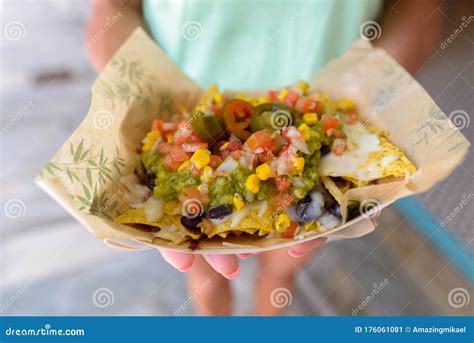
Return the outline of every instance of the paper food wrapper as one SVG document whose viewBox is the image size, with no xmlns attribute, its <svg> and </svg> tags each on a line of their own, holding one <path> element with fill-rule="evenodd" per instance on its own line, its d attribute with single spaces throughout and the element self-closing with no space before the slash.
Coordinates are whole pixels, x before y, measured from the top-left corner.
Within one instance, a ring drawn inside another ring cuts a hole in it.
<svg viewBox="0 0 474 343">
<path fill-rule="evenodd" d="M 140 161 L 137 150 L 155 118 L 166 118 L 182 106 L 191 109 L 197 102 L 203 90 L 180 70 L 149 37 L 143 30 L 137 29 L 117 52 L 93 85 L 91 107 L 84 120 L 36 178 L 37 183 L 98 238 L 115 247 L 134 250 L 155 247 L 162 247 L 198 253 L 239 253 L 260 251 L 287 246 L 322 236 L 346 238 L 363 236 L 374 228 L 370 219 L 360 216 L 335 228 L 320 232 L 311 232 L 302 239 L 287 239 L 243 236 L 211 239 L 200 242 L 197 251 L 187 242 L 178 245 L 156 238 L 153 234 L 115 223 L 112 219 L 131 207 L 124 198 L 125 190 L 123 177 L 134 173 Z M 384 51 L 373 47 L 367 41 L 359 40 L 343 56 L 332 61 L 309 80 L 311 87 L 327 91 L 331 97 L 347 97 L 356 101 L 363 123 L 388 130 L 390 140 L 404 151 L 417 168 L 417 172 L 410 177 L 347 191 L 344 195 L 341 209 L 345 219 L 347 215 L 346 205 L 350 202 L 377 199 L 379 209 L 402 197 L 425 191 L 444 178 L 461 163 L 469 147 L 469 143 L 417 82 Z"/>
</svg>

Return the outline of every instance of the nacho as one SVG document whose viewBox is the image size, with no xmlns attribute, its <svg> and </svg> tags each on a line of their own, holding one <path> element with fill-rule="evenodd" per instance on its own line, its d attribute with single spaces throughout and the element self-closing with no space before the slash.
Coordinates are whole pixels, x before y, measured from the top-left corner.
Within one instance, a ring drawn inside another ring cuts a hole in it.
<svg viewBox="0 0 474 343">
<path fill-rule="evenodd" d="M 220 238 L 225 239 L 230 235 L 265 236 L 291 239 L 307 231 L 328 229 L 342 223 L 340 204 L 344 193 L 350 188 L 363 187 L 386 177 L 407 177 L 416 170 L 402 151 L 388 141 L 386 131 L 366 127 L 359 121 L 356 105 L 349 99 L 334 100 L 315 90 L 310 90 L 305 82 L 297 86 L 285 88 L 279 92 L 269 92 L 265 97 L 257 98 L 236 95 L 232 98 L 225 98 L 214 85 L 204 94 L 196 107 L 190 112 L 183 110 L 175 115 L 178 120 L 171 122 L 155 120 L 140 149 L 144 173 L 137 178 L 142 185 L 123 184 L 133 193 L 140 189 L 140 197 L 130 203 L 131 209 L 114 220 L 118 223 L 148 230 L 156 236 L 177 244 L 189 240 Z"/>
</svg>

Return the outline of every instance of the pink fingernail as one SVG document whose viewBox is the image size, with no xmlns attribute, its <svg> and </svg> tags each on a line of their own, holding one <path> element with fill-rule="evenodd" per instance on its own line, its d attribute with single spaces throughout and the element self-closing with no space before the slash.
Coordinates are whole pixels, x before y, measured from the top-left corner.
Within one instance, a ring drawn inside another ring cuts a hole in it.
<svg viewBox="0 0 474 343">
<path fill-rule="evenodd" d="M 239 258 L 244 259 L 248 258 L 248 257 L 251 255 L 247 253 L 245 254 L 238 254 Z"/>
<path fill-rule="evenodd" d="M 288 252 L 289 255 L 295 258 L 298 258 L 304 256 L 305 254 L 296 250 L 297 249 L 289 249 Z"/>
<path fill-rule="evenodd" d="M 239 274 L 240 272 L 240 268 L 237 268 L 233 273 L 224 275 L 227 279 L 231 279 L 231 280 L 236 278 Z"/>
</svg>

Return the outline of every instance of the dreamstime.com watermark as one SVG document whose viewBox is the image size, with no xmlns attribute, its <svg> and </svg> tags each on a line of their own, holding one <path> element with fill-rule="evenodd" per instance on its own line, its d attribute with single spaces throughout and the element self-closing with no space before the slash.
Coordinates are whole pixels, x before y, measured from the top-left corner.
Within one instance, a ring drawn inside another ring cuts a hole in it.
<svg viewBox="0 0 474 343">
<path fill-rule="evenodd" d="M 352 315 L 355 316 L 359 314 L 363 309 L 367 307 L 372 300 L 376 297 L 378 293 L 382 291 L 390 282 L 388 279 L 384 279 L 381 283 L 374 283 L 373 286 L 372 290 L 370 293 L 356 308 L 352 309 Z"/>
<path fill-rule="evenodd" d="M 458 214 L 462 212 L 466 205 L 473 199 L 474 199 L 474 193 L 469 193 L 468 195 L 464 194 L 463 193 L 461 202 L 451 211 L 447 217 L 440 221 L 440 225 L 443 227 L 447 226 L 448 222 L 452 221 Z"/>
<path fill-rule="evenodd" d="M 16 219 L 24 216 L 26 211 L 26 207 L 24 203 L 21 199 L 15 198 L 14 199 L 10 199 L 5 202 L 4 209 L 4 213 L 6 217 L 12 219 Z"/>
<path fill-rule="evenodd" d="M 194 41 L 202 37 L 204 33 L 204 29 L 201 23 L 200 23 L 196 21 L 187 21 L 182 27 L 181 33 L 183 38 L 188 41 Z"/>
<path fill-rule="evenodd" d="M 174 310 L 174 316 L 178 316 L 190 306 L 196 297 L 203 293 L 209 286 L 212 282 L 211 279 L 207 278 L 205 282 L 202 283 L 200 287 L 196 288 L 183 304 L 181 304 L 178 308 Z"/>
<path fill-rule="evenodd" d="M 105 308 L 111 306 L 112 306 L 115 301 L 115 297 L 114 294 L 111 289 L 107 288 L 99 288 L 94 291 L 94 292 L 92 296 L 92 301 L 94 305 L 98 308 Z"/>
<path fill-rule="evenodd" d="M 360 25 L 359 30 L 360 37 L 364 40 L 369 42 L 380 38 L 382 34 L 382 30 L 380 26 L 380 24 L 375 21 L 366 21 Z"/>
<path fill-rule="evenodd" d="M 458 28 L 455 29 L 449 36 L 449 37 L 440 43 L 440 48 L 443 50 L 450 44 L 460 35 L 461 35 L 464 30 L 474 21 L 474 16 L 470 15 L 469 17 L 463 16 L 461 18 L 461 23 Z"/>
<path fill-rule="evenodd" d="M 114 115 L 110 111 L 106 110 L 99 110 L 93 114 L 92 121 L 93 119 L 93 125 L 96 129 L 100 131 L 104 131 L 109 129 L 114 125 L 115 121 Z"/>
<path fill-rule="evenodd" d="M 9 298 L 5 302 L 0 309 L 0 313 L 4 313 L 5 312 L 14 305 L 16 301 L 24 295 L 31 286 L 31 281 L 27 281 L 22 287 L 18 288 L 16 292 Z"/>
<path fill-rule="evenodd" d="M 4 135 L 5 134 L 19 122 L 24 116 L 24 115 L 34 107 L 34 103 L 30 99 L 23 107 L 19 108 L 13 118 L 12 118 L 4 125 L 0 131 L 0 136 Z"/>
<path fill-rule="evenodd" d="M 469 305 L 470 301 L 470 296 L 469 291 L 464 288 L 460 287 L 456 287 L 458 288 L 454 288 L 449 292 L 448 297 L 448 302 L 451 307 L 455 308 L 459 308 L 464 307 Z"/>
<path fill-rule="evenodd" d="M 34 329 L 30 328 L 14 328 L 10 327 L 5 330 L 5 335 L 8 336 L 85 336 L 85 329 L 53 329 L 50 324 L 45 324 L 43 328 L 38 328 Z"/>
<path fill-rule="evenodd" d="M 292 301 L 292 294 L 289 289 L 281 287 L 282 288 L 277 288 L 272 291 L 270 295 L 270 301 L 273 307 L 280 308 L 286 307 L 291 305 Z"/>
<path fill-rule="evenodd" d="M 122 14 L 119 10 L 116 14 L 111 17 L 110 16 L 106 17 L 106 22 L 103 27 L 102 27 L 96 32 L 94 36 L 85 43 L 85 47 L 88 48 L 93 45 L 103 37 L 111 27 L 117 23 L 121 18 Z"/>
<path fill-rule="evenodd" d="M 265 48 L 266 46 L 279 39 L 283 33 L 296 23 L 298 22 L 297 20 L 301 13 L 297 12 L 291 16 L 285 18 L 283 22 L 279 27 L 271 36 L 264 40 L 263 45 L 262 43 L 262 48 Z"/>
<path fill-rule="evenodd" d="M 6 39 L 6 40 L 13 41 L 17 41 L 25 37 L 26 33 L 26 31 L 25 27 L 23 23 L 18 21 L 10 21 L 4 26 L 3 33 Z"/>
</svg>

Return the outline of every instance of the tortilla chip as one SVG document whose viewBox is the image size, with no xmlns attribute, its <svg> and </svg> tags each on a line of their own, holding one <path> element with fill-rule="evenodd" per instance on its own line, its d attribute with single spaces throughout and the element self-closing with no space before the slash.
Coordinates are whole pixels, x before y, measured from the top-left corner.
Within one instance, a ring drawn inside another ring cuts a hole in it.
<svg viewBox="0 0 474 343">
<path fill-rule="evenodd" d="M 237 228 L 231 227 L 231 220 L 227 220 L 226 222 L 215 225 L 212 231 L 208 235 L 210 238 L 216 235 L 225 238 L 231 233 L 237 234 L 246 233 L 252 235 L 258 232 L 258 235 L 261 236 L 274 232 L 273 224 L 272 211 L 267 211 L 263 216 L 259 216 L 258 211 L 252 210 L 239 224 Z"/>
<path fill-rule="evenodd" d="M 334 198 L 339 204 L 341 204 L 343 195 L 343 192 L 338 187 L 336 184 L 330 177 L 326 176 L 320 176 L 320 179 L 326 189 Z"/>
<path fill-rule="evenodd" d="M 193 232 L 187 229 L 180 223 L 179 216 L 169 216 L 165 214 L 160 220 L 155 222 L 147 220 L 143 209 L 137 208 L 139 209 L 131 209 L 114 219 L 117 223 L 130 226 L 141 230 L 145 230 L 149 232 L 153 232 L 154 236 L 170 241 L 176 244 L 180 244 L 185 241 L 192 239 L 197 240 L 201 235 L 201 234 Z"/>
</svg>

